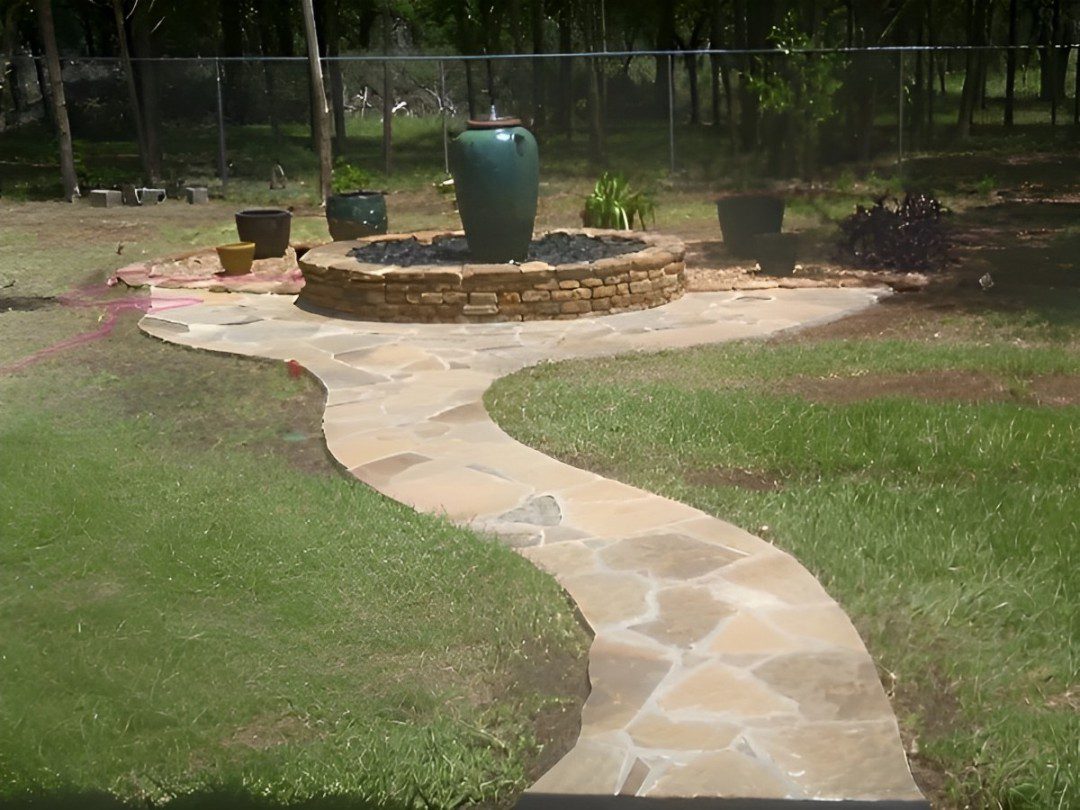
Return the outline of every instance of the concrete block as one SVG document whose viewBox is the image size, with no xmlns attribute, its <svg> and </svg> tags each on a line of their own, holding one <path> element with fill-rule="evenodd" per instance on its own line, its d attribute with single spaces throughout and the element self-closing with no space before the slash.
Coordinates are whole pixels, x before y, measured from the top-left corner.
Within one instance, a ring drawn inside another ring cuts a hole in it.
<svg viewBox="0 0 1080 810">
<path fill-rule="evenodd" d="M 122 205 L 122 196 L 120 190 L 104 189 L 96 189 L 90 191 L 89 198 L 92 207 L 100 207 L 105 208 Z"/>
<path fill-rule="evenodd" d="M 184 189 L 186 200 L 189 204 L 204 204 L 208 202 L 208 189 L 205 187 L 186 187 Z"/>
</svg>

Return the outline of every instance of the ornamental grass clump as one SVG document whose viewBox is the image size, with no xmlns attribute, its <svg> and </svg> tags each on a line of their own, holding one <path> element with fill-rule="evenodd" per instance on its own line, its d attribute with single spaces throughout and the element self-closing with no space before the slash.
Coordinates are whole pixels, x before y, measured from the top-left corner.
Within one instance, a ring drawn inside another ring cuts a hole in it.
<svg viewBox="0 0 1080 810">
<path fill-rule="evenodd" d="M 648 193 L 632 189 L 624 174 L 604 172 L 595 184 L 593 191 L 587 198 L 581 215 L 584 226 L 588 227 L 633 230 L 635 220 L 639 221 L 642 230 L 646 229 L 645 218 L 650 217 L 655 223 L 655 203 Z"/>
<path fill-rule="evenodd" d="M 878 197 L 872 207 L 857 206 L 855 212 L 840 223 L 839 247 L 842 258 L 859 267 L 911 270 L 939 270 L 948 258 L 951 241 L 944 219 L 950 212 L 938 199 L 927 193 L 907 193 L 902 201 L 884 196 Z"/>
</svg>

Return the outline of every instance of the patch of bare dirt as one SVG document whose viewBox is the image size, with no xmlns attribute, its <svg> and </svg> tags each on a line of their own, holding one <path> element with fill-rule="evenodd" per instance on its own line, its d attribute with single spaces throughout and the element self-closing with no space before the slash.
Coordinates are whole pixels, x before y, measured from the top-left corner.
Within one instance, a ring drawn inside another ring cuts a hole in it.
<svg viewBox="0 0 1080 810">
<path fill-rule="evenodd" d="M 994 376 L 963 370 L 935 370 L 902 374 L 871 374 L 822 378 L 808 377 L 795 377 L 777 384 L 775 390 L 825 404 L 850 404 L 876 398 L 900 397 L 928 401 L 952 401 L 970 403 L 1007 402 L 1048 406 L 1066 406 L 1080 404 L 1080 375 L 1048 375 L 1032 378 L 1020 386 L 1012 386 Z"/>
<path fill-rule="evenodd" d="M 56 299 L 52 297 L 0 297 L 0 313 L 7 311 L 32 311 L 56 305 Z"/>
<path fill-rule="evenodd" d="M 256 750 L 262 750 L 297 741 L 311 739 L 317 736 L 316 731 L 300 718 L 291 715 L 257 718 L 235 730 L 230 736 L 223 741 L 223 745 L 229 748 L 244 747 Z"/>
<path fill-rule="evenodd" d="M 918 725 L 924 738 L 946 737 L 958 726 L 963 724 L 959 701 L 955 696 L 953 686 L 937 667 L 933 667 L 920 682 L 908 679 L 894 680 L 887 674 L 882 678 L 884 687 L 898 717 L 919 717 Z M 942 769 L 941 765 L 922 753 L 922 739 L 914 733 L 908 723 L 902 722 L 900 728 L 901 736 L 913 777 L 933 808 L 952 808 L 958 806 L 949 798 L 948 789 L 954 777 Z"/>
<path fill-rule="evenodd" d="M 580 731 L 582 707 L 590 691 L 587 672 L 587 655 L 576 656 L 564 649 L 550 649 L 532 640 L 527 644 L 524 658 L 512 673 L 511 682 L 500 694 L 503 699 L 516 693 L 523 696 L 530 694 L 560 695 L 562 699 L 546 703 L 533 718 L 533 727 L 538 745 L 538 752 L 527 765 L 527 777 L 531 783 L 547 771 L 573 747 Z M 591 635 L 583 621 L 579 619 L 583 627 Z"/>
<path fill-rule="evenodd" d="M 897 291 L 918 291 L 927 287 L 931 281 L 925 274 L 916 272 L 906 273 L 882 270 L 861 270 L 841 266 L 824 258 L 820 246 L 807 246 L 807 261 L 796 265 L 795 272 L 791 276 L 771 275 L 760 271 L 756 261 L 733 257 L 719 240 L 700 240 L 687 242 L 685 285 L 688 292 L 700 292 L 781 288 L 860 287 L 888 286 Z"/>
<path fill-rule="evenodd" d="M 1067 711 L 1073 713 L 1080 714 L 1080 688 L 1074 687 L 1070 687 L 1060 694 L 1052 696 L 1046 700 L 1044 705 L 1049 709 Z"/>
<path fill-rule="evenodd" d="M 904 374 L 872 374 L 821 378 L 807 377 L 795 377 L 778 384 L 777 388 L 783 393 L 796 395 L 812 401 L 830 404 L 849 404 L 875 398 L 900 397 L 931 401 L 993 402 L 1013 401 L 1017 399 L 1001 381 L 987 375 L 966 371 L 940 371 L 936 370 Z"/>
<path fill-rule="evenodd" d="M 1031 380 L 1028 387 L 1030 397 L 1037 403 L 1041 405 L 1059 406 L 1080 405 L 1080 375 L 1045 375 L 1037 377 Z"/>
<path fill-rule="evenodd" d="M 779 491 L 782 487 L 781 477 L 775 473 L 763 472 L 731 467 L 716 466 L 703 469 L 692 470 L 683 476 L 686 481 L 692 485 L 708 487 L 731 487 L 761 492 L 772 491 Z"/>
</svg>

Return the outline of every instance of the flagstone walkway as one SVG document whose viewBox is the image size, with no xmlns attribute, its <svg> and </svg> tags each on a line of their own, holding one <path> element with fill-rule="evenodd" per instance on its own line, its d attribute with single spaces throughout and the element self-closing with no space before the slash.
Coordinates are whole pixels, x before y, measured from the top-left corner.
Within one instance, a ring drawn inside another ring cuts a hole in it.
<svg viewBox="0 0 1080 810">
<path fill-rule="evenodd" d="M 498 536 L 555 577 L 573 598 L 595 634 L 589 657 L 590 694 L 584 707 L 580 738 L 569 753 L 531 787 L 524 801 L 532 806 L 584 797 L 737 797 L 868 800 L 925 806 L 908 768 L 894 716 L 863 644 L 845 613 L 794 558 L 753 535 L 683 504 L 569 466 L 514 441 L 489 420 L 481 395 L 497 377 L 545 360 L 675 348 L 762 335 L 837 318 L 873 303 L 880 289 L 814 289 L 692 294 L 662 308 L 594 319 L 477 325 L 413 325 L 350 321 L 300 310 L 290 297 L 209 293 L 200 304 L 151 312 L 140 323 L 145 332 L 171 342 L 216 351 L 299 362 L 320 380 L 328 391 L 323 429 L 330 452 L 353 476 L 396 500 Z M 177 291 L 154 290 L 155 299 L 164 305 Z"/>
</svg>

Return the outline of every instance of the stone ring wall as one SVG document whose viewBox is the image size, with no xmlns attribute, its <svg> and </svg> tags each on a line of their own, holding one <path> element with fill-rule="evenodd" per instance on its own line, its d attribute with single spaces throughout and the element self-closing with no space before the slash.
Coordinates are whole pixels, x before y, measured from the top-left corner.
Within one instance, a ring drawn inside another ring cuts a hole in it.
<svg viewBox="0 0 1080 810">
<path fill-rule="evenodd" d="M 641 249 L 596 261 L 553 265 L 536 261 L 519 264 L 440 264 L 403 266 L 362 263 L 348 254 L 359 245 L 377 241 L 415 239 L 425 245 L 440 237 L 462 235 L 458 232 L 437 231 L 375 236 L 355 241 L 337 242 L 310 250 L 299 261 L 305 282 L 299 298 L 302 303 L 371 320 L 405 322 L 478 322 L 562 319 L 643 309 L 665 304 L 683 295 L 685 245 L 680 240 L 667 235 L 595 229 L 573 229 L 552 232 L 606 239 L 641 241 Z"/>
</svg>

